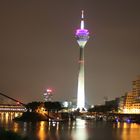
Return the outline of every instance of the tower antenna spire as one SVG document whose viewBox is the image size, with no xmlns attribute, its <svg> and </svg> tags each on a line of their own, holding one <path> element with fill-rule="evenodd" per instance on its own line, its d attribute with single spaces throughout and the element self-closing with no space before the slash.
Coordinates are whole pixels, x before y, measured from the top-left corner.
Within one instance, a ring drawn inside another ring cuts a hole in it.
<svg viewBox="0 0 140 140">
<path fill-rule="evenodd" d="M 81 18 L 84 19 L 84 10 L 82 10 L 82 14 Z"/>
<path fill-rule="evenodd" d="M 82 12 L 81 19 L 81 29 L 84 29 L 84 10 L 80 11 Z"/>
</svg>

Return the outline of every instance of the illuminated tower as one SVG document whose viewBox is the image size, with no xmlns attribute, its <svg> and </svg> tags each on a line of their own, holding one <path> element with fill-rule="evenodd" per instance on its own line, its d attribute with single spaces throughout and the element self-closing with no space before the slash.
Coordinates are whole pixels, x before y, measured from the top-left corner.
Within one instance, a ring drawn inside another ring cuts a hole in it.
<svg viewBox="0 0 140 140">
<path fill-rule="evenodd" d="M 84 107 L 85 109 L 85 87 L 84 72 L 84 48 L 89 38 L 89 34 L 88 30 L 84 28 L 84 12 L 82 9 L 82 13 L 81 20 L 80 29 L 77 29 L 76 32 L 76 37 L 78 44 L 80 48 L 79 64 L 79 68 L 78 83 L 77 98 L 77 109 L 78 107 L 81 111 Z"/>
</svg>

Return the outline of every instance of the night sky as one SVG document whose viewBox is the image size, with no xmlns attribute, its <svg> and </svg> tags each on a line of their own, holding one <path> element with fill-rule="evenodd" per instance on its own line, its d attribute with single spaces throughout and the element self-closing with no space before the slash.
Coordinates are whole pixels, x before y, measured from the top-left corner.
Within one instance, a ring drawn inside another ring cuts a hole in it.
<svg viewBox="0 0 140 140">
<path fill-rule="evenodd" d="M 90 104 L 102 104 L 104 101 L 104 97 L 108 97 L 108 100 L 124 95 L 126 91 L 131 91 L 132 86 L 131 82 L 137 78 L 137 75 L 140 75 L 140 1 L 138 0 L 56 0 L 0 0 L 0 91 L 25 103 L 37 100 L 38 101 L 43 101 L 43 92 L 47 87 L 51 87 L 54 91 L 53 100 L 72 100 L 76 98 L 77 91 L 78 67 L 79 48 L 75 38 L 75 31 L 80 25 L 80 18 L 82 8 L 85 12 L 85 25 L 90 33 L 90 38 L 85 48 L 85 78 L 86 98 L 86 102 Z"/>
</svg>

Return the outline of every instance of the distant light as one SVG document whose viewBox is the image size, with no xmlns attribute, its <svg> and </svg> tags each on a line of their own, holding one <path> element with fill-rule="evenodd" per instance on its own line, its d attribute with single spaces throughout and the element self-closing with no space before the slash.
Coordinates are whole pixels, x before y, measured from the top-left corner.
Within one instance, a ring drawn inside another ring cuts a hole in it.
<svg viewBox="0 0 140 140">
<path fill-rule="evenodd" d="M 119 121 L 118 117 L 116 120 L 117 124 Z"/>
<path fill-rule="evenodd" d="M 68 101 L 64 101 L 63 104 L 64 107 L 68 107 L 69 104 Z"/>
<path fill-rule="evenodd" d="M 18 105 L 21 103 L 19 102 L 15 103 Z"/>
<path fill-rule="evenodd" d="M 48 94 L 49 93 L 52 92 L 52 89 L 47 89 Z"/>
<path fill-rule="evenodd" d="M 127 119 L 126 122 L 129 123 L 132 121 L 129 119 Z"/>
</svg>

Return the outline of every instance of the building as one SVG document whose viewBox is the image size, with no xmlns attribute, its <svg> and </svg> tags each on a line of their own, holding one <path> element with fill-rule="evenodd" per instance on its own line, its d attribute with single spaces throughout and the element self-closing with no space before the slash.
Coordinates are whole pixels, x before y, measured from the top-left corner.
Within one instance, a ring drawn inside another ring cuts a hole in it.
<svg viewBox="0 0 140 140">
<path fill-rule="evenodd" d="M 124 106 L 124 102 L 125 96 L 121 96 L 119 99 L 118 106 L 118 111 L 119 113 L 123 113 Z"/>
<path fill-rule="evenodd" d="M 46 101 L 52 101 L 52 95 L 53 97 L 52 91 L 53 93 L 52 89 L 48 88 L 44 91 L 43 95 L 44 97 L 45 102 Z"/>
<path fill-rule="evenodd" d="M 140 114 L 140 76 L 138 76 L 136 80 L 132 82 L 132 90 L 131 92 L 127 92 L 125 95 L 125 96 L 122 97 L 121 100 L 122 101 L 123 99 L 123 103 L 121 102 L 120 105 L 119 104 L 120 108 L 119 106 L 120 113 L 135 114 Z"/>
<path fill-rule="evenodd" d="M 82 13 L 81 20 L 80 29 L 77 29 L 76 32 L 76 36 L 77 42 L 80 48 L 79 63 L 79 67 L 78 82 L 77 97 L 77 108 L 81 109 L 79 110 L 85 109 L 85 82 L 84 77 L 85 79 L 84 74 L 84 48 L 89 38 L 89 34 L 88 30 L 84 28 L 84 12 L 82 9 Z"/>
<path fill-rule="evenodd" d="M 132 88 L 132 92 L 137 95 L 140 94 L 140 76 L 138 76 L 136 80 L 132 82 L 133 87 Z"/>
<path fill-rule="evenodd" d="M 133 108 L 133 103 L 136 96 L 137 95 L 132 92 L 127 92 L 124 98 L 124 105 L 123 112 L 126 113 L 131 113 Z"/>
</svg>

